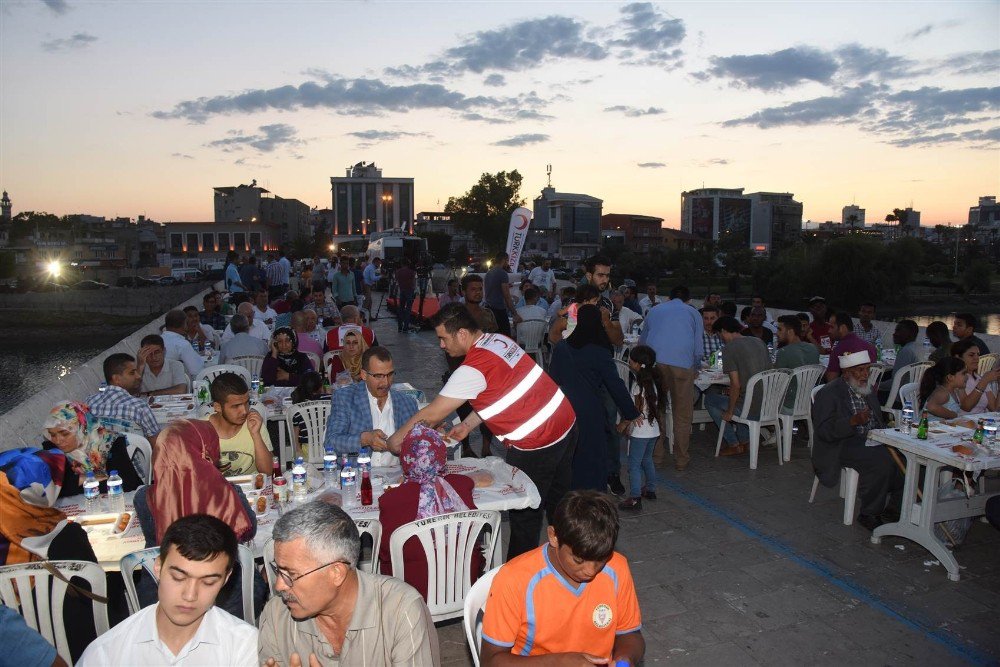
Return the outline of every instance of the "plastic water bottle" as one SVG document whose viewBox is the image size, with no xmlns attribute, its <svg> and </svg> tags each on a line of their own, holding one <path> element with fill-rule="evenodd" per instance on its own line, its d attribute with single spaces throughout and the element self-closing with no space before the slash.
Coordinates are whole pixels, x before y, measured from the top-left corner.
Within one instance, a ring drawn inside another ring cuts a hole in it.
<svg viewBox="0 0 1000 667">
<path fill-rule="evenodd" d="M 363 472 L 367 471 L 370 472 L 371 468 L 372 454 L 372 450 L 367 447 L 362 447 L 357 457 L 357 466 L 359 471 Z"/>
<path fill-rule="evenodd" d="M 210 341 L 205 341 L 205 356 L 207 361 L 212 361 L 213 355 L 213 343 Z"/>
<path fill-rule="evenodd" d="M 882 348 L 881 337 L 876 339 L 875 345 L 877 354 L 877 361 L 881 361 L 883 357 L 883 352 Z"/>
<path fill-rule="evenodd" d="M 933 351 L 933 347 L 930 340 L 925 336 L 923 340 L 923 345 L 924 359 L 927 359 L 932 351 Z"/>
<path fill-rule="evenodd" d="M 914 410 L 911 401 L 908 400 L 904 402 L 901 414 L 902 430 L 905 435 L 910 435 L 912 424 L 914 417 Z"/>
<path fill-rule="evenodd" d="M 116 513 L 120 513 L 125 511 L 125 503 L 123 486 L 123 482 L 117 470 L 110 470 L 107 482 L 109 511 Z"/>
<path fill-rule="evenodd" d="M 343 464 L 340 471 L 341 483 L 342 506 L 346 508 L 356 506 L 356 473 L 354 469 L 351 465 L 349 459 L 345 456 L 343 460 Z"/>
<path fill-rule="evenodd" d="M 106 381 L 102 381 L 99 386 L 99 392 L 103 393 L 104 391 L 105 393 L 108 387 L 108 383 Z"/>
<path fill-rule="evenodd" d="M 307 487 L 306 470 L 303 457 L 296 457 L 292 472 L 292 488 L 293 498 L 297 501 L 303 500 L 306 495 Z"/>
<path fill-rule="evenodd" d="M 260 381 L 258 374 L 253 374 L 251 382 L 251 393 L 255 395 L 259 395 Z"/>
<path fill-rule="evenodd" d="M 335 488 L 339 483 L 339 472 L 337 462 L 337 457 L 332 447 L 326 447 L 323 462 L 323 469 L 325 485 L 330 488 Z"/>
<path fill-rule="evenodd" d="M 1000 447 L 1000 443 L 998 443 L 998 425 L 995 419 L 990 418 L 985 420 L 984 427 L 984 438 L 983 443 L 993 451 L 997 451 Z"/>
<path fill-rule="evenodd" d="M 92 471 L 87 471 L 83 487 L 83 492 L 85 500 L 85 514 L 91 514 L 98 512 L 97 504 L 100 494 L 99 483 L 96 479 Z"/>
<path fill-rule="evenodd" d="M 723 350 L 720 349 L 717 353 L 716 361 L 717 369 L 721 370 L 723 367 Z"/>
<path fill-rule="evenodd" d="M 769 342 L 767 345 L 768 355 L 771 363 L 774 364 L 776 357 L 776 352 L 773 343 Z"/>
</svg>

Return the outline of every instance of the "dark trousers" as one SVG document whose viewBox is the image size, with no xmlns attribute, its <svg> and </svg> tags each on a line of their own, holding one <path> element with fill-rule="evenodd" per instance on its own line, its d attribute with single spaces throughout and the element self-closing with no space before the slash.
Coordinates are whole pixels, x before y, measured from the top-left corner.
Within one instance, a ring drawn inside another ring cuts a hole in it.
<svg viewBox="0 0 1000 667">
<path fill-rule="evenodd" d="M 410 324 L 412 312 L 411 311 L 415 296 L 414 291 L 406 291 L 400 288 L 397 314 L 398 330 L 402 332 L 408 330 Z"/>
<path fill-rule="evenodd" d="M 506 460 L 508 464 L 521 469 L 537 487 L 541 500 L 540 506 L 536 509 L 529 508 L 509 511 L 510 537 L 507 555 L 508 560 L 538 547 L 543 514 L 547 515 L 551 522 L 555 509 L 569 489 L 572 475 L 572 464 L 577 438 L 577 426 L 575 425 L 562 440 L 546 448 L 534 450 L 521 450 L 511 447 L 507 448 Z"/>
<path fill-rule="evenodd" d="M 840 460 L 841 465 L 855 469 L 859 474 L 859 493 L 861 504 L 860 513 L 872 516 L 880 515 L 887 508 L 887 499 L 891 494 L 894 505 L 901 503 L 901 495 L 904 477 L 885 446 L 868 447 L 861 445 L 846 445 L 841 448 Z"/>
<path fill-rule="evenodd" d="M 607 444 L 608 466 L 608 474 L 611 476 L 619 476 L 621 467 L 620 437 L 616 429 L 618 412 L 618 408 L 610 394 L 607 390 L 602 390 L 601 394 L 603 406 L 605 413 L 605 436 Z"/>
<path fill-rule="evenodd" d="M 498 327 L 497 332 L 508 337 L 512 336 L 509 318 L 509 314 L 506 308 L 494 308 L 488 306 L 488 309 L 494 314 Z"/>
</svg>

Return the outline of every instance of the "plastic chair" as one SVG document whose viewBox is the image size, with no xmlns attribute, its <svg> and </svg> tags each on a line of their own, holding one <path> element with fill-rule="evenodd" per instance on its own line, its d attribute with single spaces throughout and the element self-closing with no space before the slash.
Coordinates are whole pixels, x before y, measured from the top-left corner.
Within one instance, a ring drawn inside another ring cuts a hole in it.
<svg viewBox="0 0 1000 667">
<path fill-rule="evenodd" d="M 900 419 L 900 411 L 894 407 L 899 395 L 900 386 L 910 383 L 920 383 L 922 376 L 926 369 L 932 366 L 932 362 L 926 361 L 918 362 L 901 367 L 894 375 L 886 403 L 881 407 L 883 413 L 892 415 L 897 424 Z"/>
<path fill-rule="evenodd" d="M 840 495 L 844 500 L 843 525 L 851 525 L 854 520 L 854 512 L 859 480 L 859 474 L 855 469 L 847 467 L 842 467 L 840 481 Z M 818 477 L 814 477 L 809 503 L 813 503 L 819 483 Z"/>
<path fill-rule="evenodd" d="M 470 510 L 461 512 L 450 513 L 414 521 L 397 528 L 390 537 L 390 549 L 392 576 L 405 580 L 403 546 L 411 538 L 415 537 L 420 541 L 427 559 L 428 574 L 427 605 L 434 622 L 455 618 L 463 615 L 463 601 L 472 587 L 469 567 L 474 549 L 480 548 L 480 534 L 485 527 L 490 529 L 484 554 L 486 558 L 486 568 L 490 568 L 500 523 L 500 513 L 496 511 Z"/>
<path fill-rule="evenodd" d="M 309 359 L 314 371 L 322 375 L 321 359 L 319 355 L 313 352 L 303 352 L 304 355 Z"/>
<path fill-rule="evenodd" d="M 899 395 L 901 403 L 910 402 L 916 414 L 919 414 L 920 408 L 918 404 L 920 382 L 911 382 L 901 387 L 899 391 Z"/>
<path fill-rule="evenodd" d="M 91 594 L 107 598 L 106 576 L 102 568 L 95 563 L 71 560 L 34 562 L 0 567 L 0 602 L 21 614 L 28 626 L 41 634 L 43 638 L 55 647 L 59 656 L 68 664 L 73 664 L 64 624 L 63 603 L 70 587 L 66 580 L 81 579 L 88 583 Z M 95 631 L 98 637 L 109 630 L 107 603 L 94 600 L 92 604 Z M 63 579 L 54 575 L 46 568 L 53 568 Z"/>
<path fill-rule="evenodd" d="M 743 405 L 740 415 L 733 415 L 733 421 L 747 425 L 750 430 L 750 469 L 757 469 L 761 426 L 774 426 L 777 432 L 779 466 L 782 462 L 782 426 L 777 415 L 792 375 L 789 369 L 773 369 L 760 372 L 750 378 L 744 396 Z M 757 394 L 761 394 L 760 411 L 756 418 L 750 418 L 750 409 Z M 716 457 L 719 456 L 724 436 L 725 424 L 721 424 L 717 442 Z"/>
<path fill-rule="evenodd" d="M 211 383 L 217 376 L 227 372 L 234 373 L 241 376 L 246 382 L 248 386 L 251 384 L 251 373 L 243 366 L 232 364 L 221 364 L 204 368 L 198 372 L 195 378 L 195 383 L 202 380 Z"/>
<path fill-rule="evenodd" d="M 486 572 L 479 578 L 469 591 L 465 600 L 463 622 L 469 647 L 475 667 L 479 667 L 479 657 L 482 635 L 482 616 L 493 580 L 500 568 L 498 567 Z"/>
<path fill-rule="evenodd" d="M 877 390 L 882 378 L 886 372 L 892 368 L 884 364 L 878 363 L 870 365 L 868 386 L 874 390 Z"/>
<path fill-rule="evenodd" d="M 990 354 L 980 355 L 977 373 L 980 377 L 997 367 L 998 363 L 1000 363 L 1000 354 L 996 353 L 988 353 Z"/>
<path fill-rule="evenodd" d="M 131 433 L 125 434 L 127 445 L 127 453 L 136 471 L 143 480 L 146 485 L 150 484 L 152 480 L 152 450 L 151 445 L 147 439 L 142 435 Z"/>
<path fill-rule="evenodd" d="M 331 407 L 330 401 L 319 401 L 309 401 L 293 405 L 286 411 L 286 419 L 289 437 L 292 441 L 293 449 L 299 448 L 299 443 L 295 438 L 295 417 L 300 416 L 308 438 L 307 445 L 309 463 L 321 463 L 325 452 L 323 447 L 326 429 Z"/>
<path fill-rule="evenodd" d="M 806 420 L 809 436 L 809 448 L 811 452 L 813 441 L 813 426 L 810 417 L 810 411 L 812 395 L 811 391 L 827 369 L 821 364 L 803 366 L 793 369 L 789 384 L 789 392 L 793 381 L 795 382 L 795 398 L 793 406 L 790 410 L 782 405 L 778 415 L 781 423 L 781 439 L 784 461 L 789 461 L 792 444 L 793 426 L 795 421 Z"/>
<path fill-rule="evenodd" d="M 327 352 L 323 355 L 322 362 L 322 366 L 324 370 L 324 373 L 326 373 L 330 367 L 331 361 L 335 356 L 339 356 L 340 352 L 339 350 L 332 350 Z"/>
<path fill-rule="evenodd" d="M 526 353 L 531 354 L 535 359 L 539 365 L 544 367 L 544 349 L 542 345 L 543 340 L 547 333 L 547 329 L 545 321 L 541 319 L 529 319 L 521 322 L 516 325 L 516 331 L 517 343 L 523 347 Z"/>
<path fill-rule="evenodd" d="M 232 358 L 229 360 L 230 364 L 245 368 L 251 376 L 256 375 L 259 377 L 261 374 L 261 369 L 264 357 L 251 356 L 241 356 Z"/>
</svg>

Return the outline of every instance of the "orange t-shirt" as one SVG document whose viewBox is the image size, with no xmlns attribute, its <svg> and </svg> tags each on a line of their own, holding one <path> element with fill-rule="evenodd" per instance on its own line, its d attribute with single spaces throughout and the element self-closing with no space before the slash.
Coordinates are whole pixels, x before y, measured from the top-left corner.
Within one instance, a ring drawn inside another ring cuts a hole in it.
<svg viewBox="0 0 1000 667">
<path fill-rule="evenodd" d="M 616 636 L 641 630 L 641 616 L 632 578 L 626 559 L 616 551 L 600 573 L 589 583 L 575 585 L 560 575 L 550 561 L 547 544 L 507 562 L 494 577 L 486 604 L 482 629 L 482 639 L 495 645 L 510 648 L 511 653 L 525 656 L 567 652 L 582 652 L 603 657 L 611 657 Z"/>
</svg>

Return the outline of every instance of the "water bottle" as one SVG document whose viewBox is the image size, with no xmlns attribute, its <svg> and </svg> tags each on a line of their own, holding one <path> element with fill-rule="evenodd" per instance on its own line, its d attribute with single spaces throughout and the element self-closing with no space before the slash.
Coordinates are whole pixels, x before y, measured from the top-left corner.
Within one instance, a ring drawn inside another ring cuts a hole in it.
<svg viewBox="0 0 1000 667">
<path fill-rule="evenodd" d="M 720 349 L 717 354 L 716 361 L 717 365 L 717 369 L 721 370 L 723 367 L 723 351 Z"/>
<path fill-rule="evenodd" d="M 107 482 L 109 511 L 116 513 L 121 513 L 125 511 L 125 503 L 123 486 L 123 482 L 117 470 L 110 470 Z"/>
<path fill-rule="evenodd" d="M 292 469 L 292 491 L 293 497 L 296 501 L 300 501 L 304 499 L 306 495 L 307 487 L 306 470 L 303 458 L 300 456 L 295 458 L 294 466 Z"/>
<path fill-rule="evenodd" d="M 905 435 L 910 435 L 914 414 L 913 406 L 911 401 L 908 400 L 904 402 L 901 414 L 902 430 Z"/>
<path fill-rule="evenodd" d="M 345 508 L 356 506 L 356 474 L 348 458 L 344 455 L 343 464 L 340 471 L 341 483 L 342 505 Z"/>
<path fill-rule="evenodd" d="M 769 342 L 767 345 L 768 355 L 771 363 L 774 364 L 776 357 L 776 352 L 773 343 Z"/>
<path fill-rule="evenodd" d="M 205 341 L 205 353 L 206 361 L 212 361 L 213 355 L 213 343 L 210 341 Z"/>
<path fill-rule="evenodd" d="M 98 512 L 97 503 L 100 495 L 99 484 L 92 471 L 87 471 L 83 487 L 83 492 L 85 500 L 85 514 L 93 514 Z"/>
<path fill-rule="evenodd" d="M 339 472 L 337 464 L 337 457 L 332 447 L 326 447 L 323 462 L 324 481 L 326 486 L 330 488 L 335 488 L 339 482 Z"/>
<path fill-rule="evenodd" d="M 259 395 L 260 384 L 260 380 L 258 374 L 253 374 L 251 382 L 251 393 L 255 395 Z"/>
<path fill-rule="evenodd" d="M 357 466 L 359 471 L 363 472 L 367 471 L 370 472 L 371 468 L 372 454 L 372 450 L 368 447 L 362 447 L 357 457 Z"/>
<path fill-rule="evenodd" d="M 106 381 L 102 381 L 99 386 L 99 392 L 103 393 L 104 391 L 105 393 L 108 387 L 108 383 Z"/>
<path fill-rule="evenodd" d="M 992 450 L 997 451 L 999 443 L 997 439 L 998 433 L 998 425 L 995 419 L 990 418 L 985 421 L 984 428 L 984 444 Z"/>
<path fill-rule="evenodd" d="M 883 353 L 881 339 L 880 337 L 876 339 L 875 345 L 877 354 L 877 361 L 881 361 L 883 357 Z"/>
</svg>

